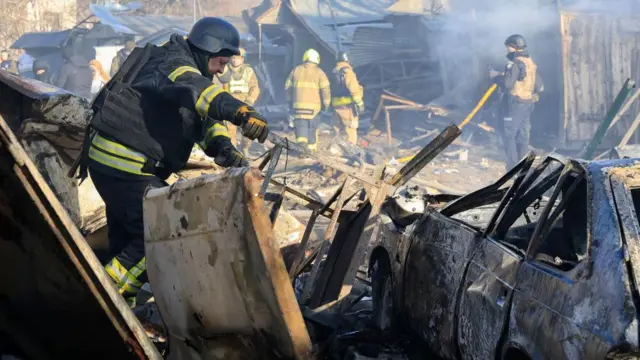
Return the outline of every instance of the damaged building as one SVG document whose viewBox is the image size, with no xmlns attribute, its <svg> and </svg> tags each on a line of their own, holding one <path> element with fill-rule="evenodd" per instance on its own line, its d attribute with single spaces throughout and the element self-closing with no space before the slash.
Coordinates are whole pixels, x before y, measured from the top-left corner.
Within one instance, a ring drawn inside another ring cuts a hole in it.
<svg viewBox="0 0 640 360">
<path fill-rule="evenodd" d="M 450 111 L 453 121 L 460 121 L 490 85 L 488 69 L 502 70 L 506 62 L 503 41 L 511 33 L 521 33 L 527 38 L 530 50 L 537 63 L 546 87 L 532 117 L 532 134 L 535 145 L 541 148 L 560 148 L 575 152 L 591 140 L 625 79 L 640 76 L 636 57 L 639 35 L 632 1 L 619 1 L 614 5 L 604 1 L 553 1 L 549 0 L 487 1 L 468 1 L 463 0 L 433 1 L 411 0 L 362 2 L 354 1 L 342 2 L 290 1 L 266 1 L 260 6 L 245 12 L 254 34 L 262 34 L 287 49 L 287 67 L 291 69 L 299 63 L 303 52 L 310 47 L 319 50 L 322 60 L 320 66 L 327 72 L 331 72 L 337 50 L 349 51 L 350 59 L 365 90 L 365 103 L 372 113 L 378 107 L 381 95 L 390 93 L 416 104 L 438 105 Z M 638 111 L 637 104 L 633 106 L 601 145 L 611 147 L 630 125 Z M 392 126 L 400 129 L 405 119 L 425 121 L 428 117 L 416 113 L 414 105 L 412 109 L 392 109 L 392 117 L 399 119 Z M 496 93 L 478 119 L 495 126 L 497 121 L 494 107 L 499 100 Z"/>
<path fill-rule="evenodd" d="M 499 101 L 498 92 L 472 121 L 460 122 L 489 86 L 487 70 L 504 66 L 504 39 L 518 23 L 539 63 L 547 88 L 533 121 L 535 134 L 553 146 L 571 150 L 590 142 L 593 151 L 632 140 L 638 118 L 634 23 L 626 12 L 558 1 L 288 1 L 267 1 L 242 16 L 249 63 L 256 66 L 264 93 L 257 107 L 269 120 L 270 133 L 265 143 L 253 143 L 249 166 L 224 170 L 195 146 L 185 167 L 167 179 L 167 186 L 146 191 L 144 199 L 145 262 L 150 280 L 137 295 L 138 306 L 129 307 L 104 269 L 107 229 L 104 205 L 89 179 L 82 183 L 66 175 L 80 149 L 90 112 L 90 101 L 51 86 L 0 70 L 0 260 L 0 271 L 14 275 L 0 278 L 0 358 L 11 355 L 21 359 L 69 358 L 234 360 L 409 359 L 592 359 L 625 360 L 639 358 L 640 295 L 638 291 L 640 219 L 640 162 L 637 158 L 593 161 L 531 151 L 514 167 L 505 169 L 491 118 Z M 317 153 L 293 141 L 290 129 L 280 130 L 277 114 L 285 118 L 284 79 L 309 47 L 320 51 L 322 68 L 330 73 L 336 52 L 347 49 L 366 93 L 367 121 L 380 121 L 388 137 L 363 133 L 363 147 L 347 143 L 326 124 L 319 128 Z M 184 34 L 186 29 L 173 23 L 142 34 L 147 18 L 102 13 L 100 23 L 121 34 L 135 31 L 139 45 L 164 42 L 173 32 Z M 594 135 L 609 129 L 603 141 L 593 142 Z M 516 14 L 512 24 L 498 19 Z"/>
</svg>

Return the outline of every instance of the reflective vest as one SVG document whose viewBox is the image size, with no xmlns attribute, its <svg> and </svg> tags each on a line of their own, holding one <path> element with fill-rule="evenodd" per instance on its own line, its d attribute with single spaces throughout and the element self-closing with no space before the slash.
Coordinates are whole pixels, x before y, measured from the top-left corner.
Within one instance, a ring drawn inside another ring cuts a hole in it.
<svg viewBox="0 0 640 360">
<path fill-rule="evenodd" d="M 522 62 L 525 66 L 526 71 L 526 75 L 524 79 L 516 81 L 510 93 L 511 95 L 524 100 L 532 100 L 534 92 L 537 72 L 537 66 L 535 62 L 529 57 L 517 57 L 518 60 Z"/>
<path fill-rule="evenodd" d="M 252 73 L 250 69 L 246 67 L 242 67 L 235 73 L 232 69 L 231 78 L 229 84 L 229 92 L 233 94 L 248 94 L 250 89 L 249 84 Z"/>
</svg>

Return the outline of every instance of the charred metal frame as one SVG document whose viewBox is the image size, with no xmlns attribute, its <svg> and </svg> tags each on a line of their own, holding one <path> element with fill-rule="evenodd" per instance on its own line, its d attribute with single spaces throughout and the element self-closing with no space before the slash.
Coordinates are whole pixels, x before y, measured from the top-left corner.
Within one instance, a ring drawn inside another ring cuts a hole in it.
<svg viewBox="0 0 640 360">
<path fill-rule="evenodd" d="M 392 145 L 392 134 L 390 112 L 392 110 L 407 110 L 428 112 L 430 117 L 432 113 L 441 113 L 441 110 L 428 105 L 423 105 L 403 98 L 397 95 L 385 90 L 383 94 L 380 95 L 380 100 L 376 110 L 372 118 L 372 123 L 376 123 L 383 112 L 384 112 L 387 137 L 387 141 L 389 145 Z M 396 104 L 394 105 L 385 105 L 385 102 L 391 102 Z"/>
<path fill-rule="evenodd" d="M 259 167 L 262 171 L 269 164 L 261 190 L 261 195 L 275 202 L 271 211 L 273 223 L 285 195 L 289 199 L 312 210 L 301 242 L 289 272 L 292 281 L 306 267 L 313 262 L 312 270 L 303 290 L 302 304 L 314 309 L 349 295 L 359 268 L 369 249 L 370 237 L 376 235 L 375 229 L 382 204 L 391 191 L 405 184 L 457 138 L 462 132 L 455 124 L 445 129 L 431 142 L 427 145 L 389 181 L 384 181 L 384 169 L 379 169 L 373 177 L 363 174 L 358 170 L 347 165 L 328 159 L 319 157 L 298 145 L 270 133 L 269 140 L 275 145 L 266 155 Z M 325 204 L 311 199 L 299 191 L 276 181 L 272 178 L 283 149 L 296 152 L 303 157 L 311 158 L 324 165 L 344 173 L 346 178 L 341 186 Z M 328 217 L 330 221 L 320 246 L 310 256 L 305 257 L 309 239 L 318 216 Z M 363 200 L 357 211 L 345 211 L 344 206 L 358 194 L 364 194 Z M 282 189 L 280 194 L 267 193 L 269 183 Z M 349 196 L 348 190 L 358 181 L 363 185 Z"/>
</svg>

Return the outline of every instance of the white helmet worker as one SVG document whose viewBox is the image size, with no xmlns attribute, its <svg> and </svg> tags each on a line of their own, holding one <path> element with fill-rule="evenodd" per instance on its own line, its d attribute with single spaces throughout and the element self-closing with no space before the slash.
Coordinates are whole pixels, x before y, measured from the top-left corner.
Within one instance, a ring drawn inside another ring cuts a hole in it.
<svg viewBox="0 0 640 360">
<path fill-rule="evenodd" d="M 304 53 L 303 58 L 303 62 L 309 62 L 314 63 L 319 65 L 320 61 L 320 56 L 318 52 L 313 49 L 309 49 Z"/>
</svg>

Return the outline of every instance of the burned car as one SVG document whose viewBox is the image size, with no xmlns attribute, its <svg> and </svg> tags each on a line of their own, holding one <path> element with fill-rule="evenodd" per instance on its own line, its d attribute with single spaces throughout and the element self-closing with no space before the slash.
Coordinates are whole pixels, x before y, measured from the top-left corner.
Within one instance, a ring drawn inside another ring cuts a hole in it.
<svg viewBox="0 0 640 360">
<path fill-rule="evenodd" d="M 369 260 L 375 319 L 382 328 L 399 327 L 418 337 L 436 355 L 449 359 L 617 359 L 638 358 L 638 321 L 640 308 L 638 286 L 640 271 L 640 226 L 637 213 L 640 202 L 640 161 L 627 159 L 607 162 L 588 162 L 548 156 L 535 166 L 533 152 L 494 184 L 444 204 L 430 204 L 421 215 L 396 210 L 408 207 L 397 198 L 388 199 Z M 429 201 L 429 196 L 409 196 L 412 201 Z"/>
</svg>

